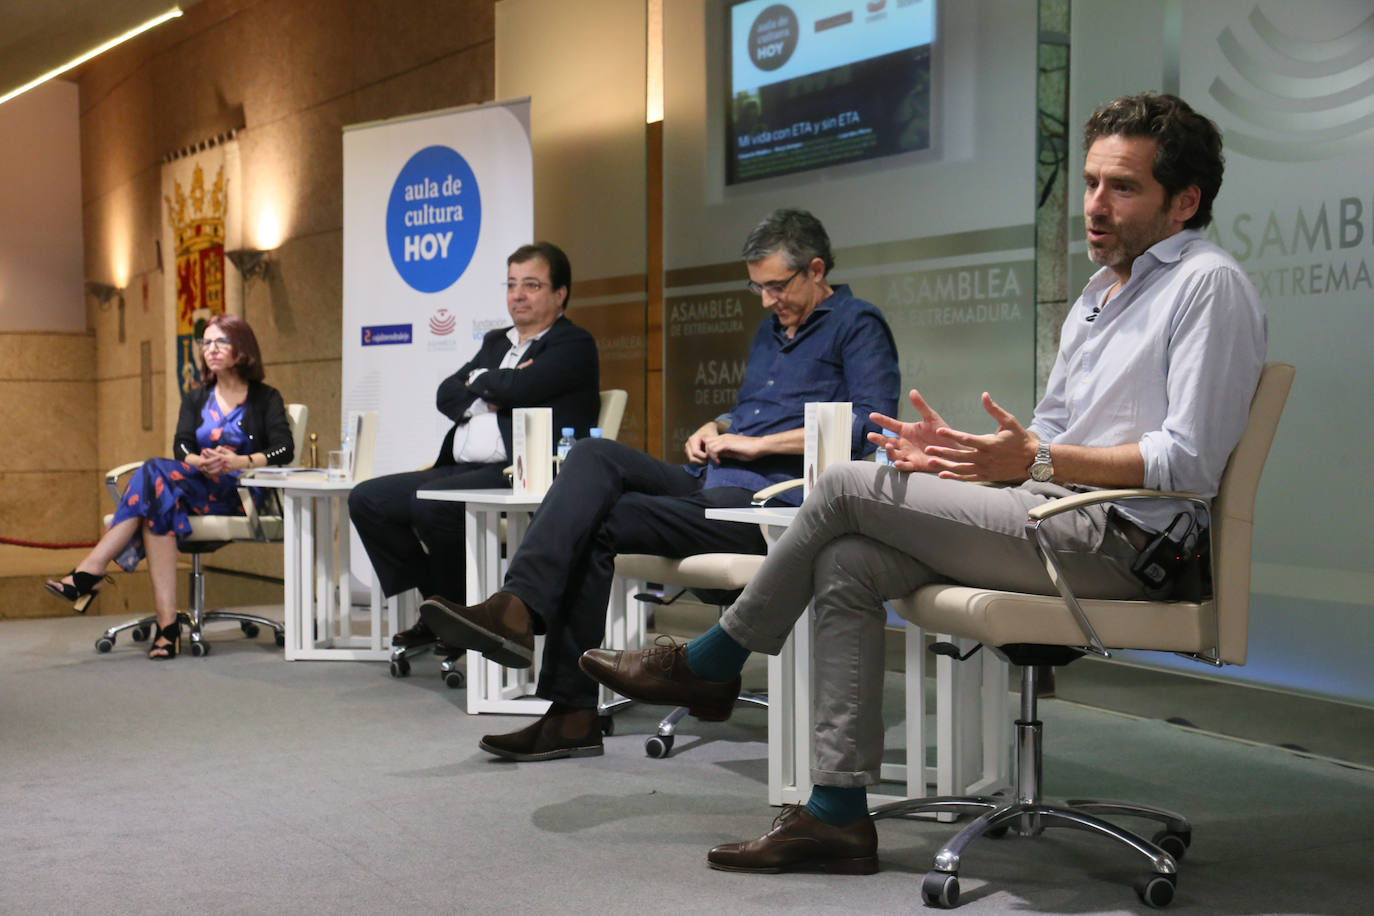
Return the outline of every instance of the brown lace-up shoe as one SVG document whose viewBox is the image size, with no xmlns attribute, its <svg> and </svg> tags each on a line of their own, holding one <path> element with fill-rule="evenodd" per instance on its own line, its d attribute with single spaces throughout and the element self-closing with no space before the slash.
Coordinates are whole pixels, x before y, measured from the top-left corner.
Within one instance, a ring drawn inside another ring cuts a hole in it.
<svg viewBox="0 0 1374 916">
<path fill-rule="evenodd" d="M 652 704 L 688 707 L 690 714 L 704 721 L 724 721 L 730 717 L 740 690 L 739 675 L 728 681 L 709 681 L 691 672 L 687 665 L 685 644 L 677 644 L 669 636 L 659 636 L 655 648 L 634 651 L 599 649 L 587 650 L 578 661 L 584 673 L 629 699 Z"/>
<path fill-rule="evenodd" d="M 468 607 L 458 605 L 441 596 L 430 597 L 420 605 L 420 617 L 442 644 L 452 649 L 471 649 L 506 667 L 527 668 L 532 665 L 534 637 L 531 613 L 522 600 L 510 593 L 498 592 L 484 602 Z"/>
<path fill-rule="evenodd" d="M 867 875 L 878 872 L 876 831 L 870 818 L 866 816 L 852 824 L 840 827 L 827 824 L 814 817 L 803 805 L 788 805 L 774 820 L 772 829 L 765 835 L 752 841 L 719 845 L 708 852 L 708 864 L 712 869 L 757 873 L 780 873 L 789 871 L 814 870 L 837 874 Z"/>
<path fill-rule="evenodd" d="M 554 703 L 543 716 L 525 728 L 508 734 L 484 736 L 479 743 L 481 749 L 499 757 L 522 762 L 551 760 L 562 758 L 599 756 L 603 754 L 602 731 L 596 708 L 577 708 Z"/>
</svg>

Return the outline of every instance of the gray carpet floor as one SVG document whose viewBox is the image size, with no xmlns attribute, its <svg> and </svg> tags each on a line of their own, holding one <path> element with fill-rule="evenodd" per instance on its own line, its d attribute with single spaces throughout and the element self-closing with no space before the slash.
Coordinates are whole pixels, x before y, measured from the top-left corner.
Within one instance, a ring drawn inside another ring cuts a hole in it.
<svg viewBox="0 0 1374 916">
<path fill-rule="evenodd" d="M 767 806 L 763 713 L 745 710 L 722 726 L 686 721 L 672 758 L 652 760 L 642 750 L 658 711 L 634 709 L 622 717 L 601 758 L 531 764 L 499 763 L 476 748 L 479 736 L 521 726 L 518 717 L 470 717 L 463 712 L 464 692 L 441 685 L 436 658 L 421 657 L 411 678 L 394 680 L 381 663 L 285 662 L 266 639 L 244 640 L 235 630 L 211 632 L 213 654 L 154 665 L 126 640 L 105 656 L 91 648 L 105 620 L 68 618 L 0 623 L 0 914 L 327 913 L 886 913 L 919 911 L 919 881 L 952 825 L 921 821 L 881 821 L 881 871 L 870 877 L 736 875 L 707 870 L 703 853 L 715 843 L 758 836 L 777 812 Z M 1374 774 L 1324 761 L 1052 700 L 1044 702 L 1046 793 L 1125 798 L 1177 809 L 1193 818 L 1194 836 L 1171 912 L 1353 914 L 1367 910 L 1374 856 Z M 961 913 L 1144 913 L 1129 883 L 1142 868 L 1132 856 L 1073 830 L 981 841 L 964 858 Z"/>
</svg>

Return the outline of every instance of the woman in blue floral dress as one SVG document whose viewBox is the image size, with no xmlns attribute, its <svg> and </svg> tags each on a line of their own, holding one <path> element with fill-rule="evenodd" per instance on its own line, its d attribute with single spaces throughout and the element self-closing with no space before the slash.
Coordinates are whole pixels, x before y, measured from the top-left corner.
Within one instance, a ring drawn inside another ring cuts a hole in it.
<svg viewBox="0 0 1374 916">
<path fill-rule="evenodd" d="M 73 602 L 74 610 L 84 612 L 104 579 L 107 566 L 113 560 L 129 571 L 147 555 L 158 625 L 148 655 L 151 659 L 172 659 L 178 653 L 180 630 L 177 615 L 175 576 L 178 538 L 190 534 L 190 516 L 243 514 L 237 489 L 239 473 L 250 468 L 291 462 L 294 453 L 291 432 L 280 393 L 261 381 L 264 375 L 259 347 L 251 328 L 240 317 L 225 314 L 211 319 L 202 337 L 203 384 L 183 397 L 173 448 L 174 459 L 151 458 L 132 473 L 108 529 L 93 550 L 64 578 L 45 583 L 50 592 Z"/>
</svg>

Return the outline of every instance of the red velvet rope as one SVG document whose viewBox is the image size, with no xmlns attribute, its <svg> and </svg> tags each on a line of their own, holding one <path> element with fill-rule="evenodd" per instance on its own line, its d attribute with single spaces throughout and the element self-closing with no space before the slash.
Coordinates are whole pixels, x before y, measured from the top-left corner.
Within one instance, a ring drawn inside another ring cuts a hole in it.
<svg viewBox="0 0 1374 916">
<path fill-rule="evenodd" d="M 0 544 L 5 544 L 22 547 L 45 549 L 94 548 L 97 542 L 80 542 L 58 543 L 29 541 L 0 536 Z"/>
</svg>

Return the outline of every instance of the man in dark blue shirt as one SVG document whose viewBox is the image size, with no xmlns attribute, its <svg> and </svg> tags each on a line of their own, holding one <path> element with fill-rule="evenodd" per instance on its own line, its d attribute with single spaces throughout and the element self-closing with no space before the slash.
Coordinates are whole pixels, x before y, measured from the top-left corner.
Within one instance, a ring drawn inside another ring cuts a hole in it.
<svg viewBox="0 0 1374 916">
<path fill-rule="evenodd" d="M 707 552 L 764 553 L 767 549 L 756 527 L 706 520 L 706 508 L 747 506 L 756 490 L 801 475 L 806 402 L 852 401 L 851 455 L 873 451 L 866 434 L 879 431 L 869 415 L 894 415 L 900 386 L 896 347 L 887 324 L 877 308 L 826 279 L 834 261 L 824 226 L 805 210 L 777 210 L 753 229 L 743 248 L 751 288 L 773 314 L 757 329 L 735 408 L 694 431 L 685 444 L 687 465 L 670 465 L 613 440 L 582 440 L 569 454 L 509 566 L 502 590 L 483 603 L 466 608 L 440 595 L 421 605 L 421 618 L 447 647 L 475 649 L 507 667 L 531 666 L 535 634 L 546 635 L 536 695 L 552 701 L 548 713 L 526 728 L 509 734 L 484 736 L 479 746 L 497 756 L 524 761 L 602 754 L 602 740 L 597 715 L 598 686 L 577 667 L 582 652 L 601 645 L 616 553 L 642 553 L 680 557 Z"/>
</svg>

